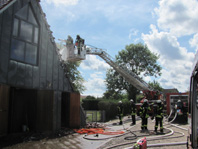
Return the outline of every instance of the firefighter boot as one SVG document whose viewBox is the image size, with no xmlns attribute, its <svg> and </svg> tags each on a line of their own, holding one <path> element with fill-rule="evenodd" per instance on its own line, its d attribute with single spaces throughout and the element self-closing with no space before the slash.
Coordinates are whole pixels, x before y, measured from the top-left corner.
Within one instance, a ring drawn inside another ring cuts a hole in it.
<svg viewBox="0 0 198 149">
<path fill-rule="evenodd" d="M 150 131 L 146 128 L 148 127 L 146 127 L 144 128 L 146 133 L 148 133 Z"/>
<path fill-rule="evenodd" d="M 155 126 L 155 130 L 154 130 L 156 134 L 157 132 L 157 126 Z"/>
<path fill-rule="evenodd" d="M 143 126 L 142 128 L 141 126 L 141 131 L 139 132 L 143 133 L 145 131 Z"/>
</svg>

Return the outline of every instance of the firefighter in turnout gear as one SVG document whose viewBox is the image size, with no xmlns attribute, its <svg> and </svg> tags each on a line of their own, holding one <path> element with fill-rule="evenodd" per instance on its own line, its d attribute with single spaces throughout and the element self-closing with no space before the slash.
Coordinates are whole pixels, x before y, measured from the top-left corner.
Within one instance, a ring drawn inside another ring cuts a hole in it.
<svg viewBox="0 0 198 149">
<path fill-rule="evenodd" d="M 118 113 L 119 121 L 120 119 L 119 125 L 122 125 L 123 124 L 122 120 L 123 116 L 123 106 L 122 101 L 119 101 L 117 108 L 118 109 Z"/>
<path fill-rule="evenodd" d="M 80 53 L 81 49 L 84 44 L 84 39 L 82 39 L 78 34 L 76 37 L 75 46 L 76 46 L 78 50 L 78 54 L 80 55 Z"/>
<path fill-rule="evenodd" d="M 155 122 L 155 131 L 157 134 L 158 125 L 160 122 L 160 132 L 163 133 L 163 107 L 161 101 L 162 100 L 157 100 L 157 104 L 154 108 Z"/>
<path fill-rule="evenodd" d="M 69 34 L 68 37 L 66 41 L 66 45 L 72 45 L 73 43 L 73 39 Z"/>
<path fill-rule="evenodd" d="M 146 99 L 144 99 L 142 106 L 140 108 L 140 112 L 139 113 L 142 120 L 142 124 L 141 127 L 142 131 L 148 131 L 147 127 L 148 119 L 149 116 L 148 111 L 151 111 L 151 109 L 148 103 L 148 100 Z"/>
<path fill-rule="evenodd" d="M 136 107 L 134 102 L 132 98 L 130 101 L 131 115 L 132 121 L 131 125 L 135 125 L 136 123 L 135 114 L 136 116 Z"/>
</svg>

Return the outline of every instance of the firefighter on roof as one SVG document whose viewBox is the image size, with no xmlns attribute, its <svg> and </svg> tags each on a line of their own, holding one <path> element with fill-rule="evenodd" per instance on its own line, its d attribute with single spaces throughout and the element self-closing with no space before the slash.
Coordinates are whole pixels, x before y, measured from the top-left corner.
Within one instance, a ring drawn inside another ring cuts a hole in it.
<svg viewBox="0 0 198 149">
<path fill-rule="evenodd" d="M 139 113 L 142 120 L 142 124 L 141 127 L 142 131 L 148 131 L 147 127 L 148 119 L 149 116 L 148 111 L 151 111 L 151 109 L 149 105 L 148 104 L 148 100 L 146 99 L 144 99 L 142 106 L 140 108 L 140 112 Z"/>
<path fill-rule="evenodd" d="M 122 125 L 123 121 L 122 123 L 123 113 L 123 106 L 122 101 L 119 101 L 118 104 L 117 108 L 118 110 L 118 116 L 120 121 L 119 124 Z"/>
<path fill-rule="evenodd" d="M 163 130 L 163 107 L 161 101 L 162 100 L 157 100 L 157 104 L 154 108 L 155 120 L 155 132 L 157 133 L 158 125 L 160 122 L 160 131 L 162 134 Z"/>
<path fill-rule="evenodd" d="M 136 116 L 136 107 L 134 102 L 132 98 L 130 101 L 131 114 L 132 122 L 131 126 L 132 125 L 135 125 L 136 123 L 135 114 Z"/>
</svg>

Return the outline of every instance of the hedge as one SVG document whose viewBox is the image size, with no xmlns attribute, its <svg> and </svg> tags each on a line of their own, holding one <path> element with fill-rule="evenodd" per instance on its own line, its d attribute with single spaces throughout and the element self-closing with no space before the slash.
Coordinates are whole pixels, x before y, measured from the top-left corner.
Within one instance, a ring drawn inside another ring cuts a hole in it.
<svg viewBox="0 0 198 149">
<path fill-rule="evenodd" d="M 82 106 L 84 109 L 85 110 L 99 110 L 98 105 L 98 103 L 102 100 L 92 99 L 83 99 L 82 102 Z"/>
<path fill-rule="evenodd" d="M 99 102 L 98 105 L 99 110 L 104 110 L 106 114 L 104 115 L 107 117 L 105 117 L 107 121 L 112 120 L 110 119 L 115 119 L 118 114 L 117 111 L 118 101 L 112 100 L 103 100 Z M 125 115 L 131 114 L 130 113 L 130 102 L 128 101 L 123 101 L 124 116 Z"/>
</svg>

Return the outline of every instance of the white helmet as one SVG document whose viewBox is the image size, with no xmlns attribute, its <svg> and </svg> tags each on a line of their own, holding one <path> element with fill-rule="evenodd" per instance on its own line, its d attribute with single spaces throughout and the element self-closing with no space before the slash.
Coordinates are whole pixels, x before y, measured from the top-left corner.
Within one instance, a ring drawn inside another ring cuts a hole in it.
<svg viewBox="0 0 198 149">
<path fill-rule="evenodd" d="M 157 100 L 157 103 L 161 103 L 161 100 Z"/>
<path fill-rule="evenodd" d="M 117 102 L 120 104 L 122 104 L 122 101 Z"/>
<path fill-rule="evenodd" d="M 147 103 L 149 101 L 146 99 L 144 99 L 144 103 Z"/>
<path fill-rule="evenodd" d="M 134 102 L 132 98 L 130 101 L 133 102 Z"/>
</svg>

